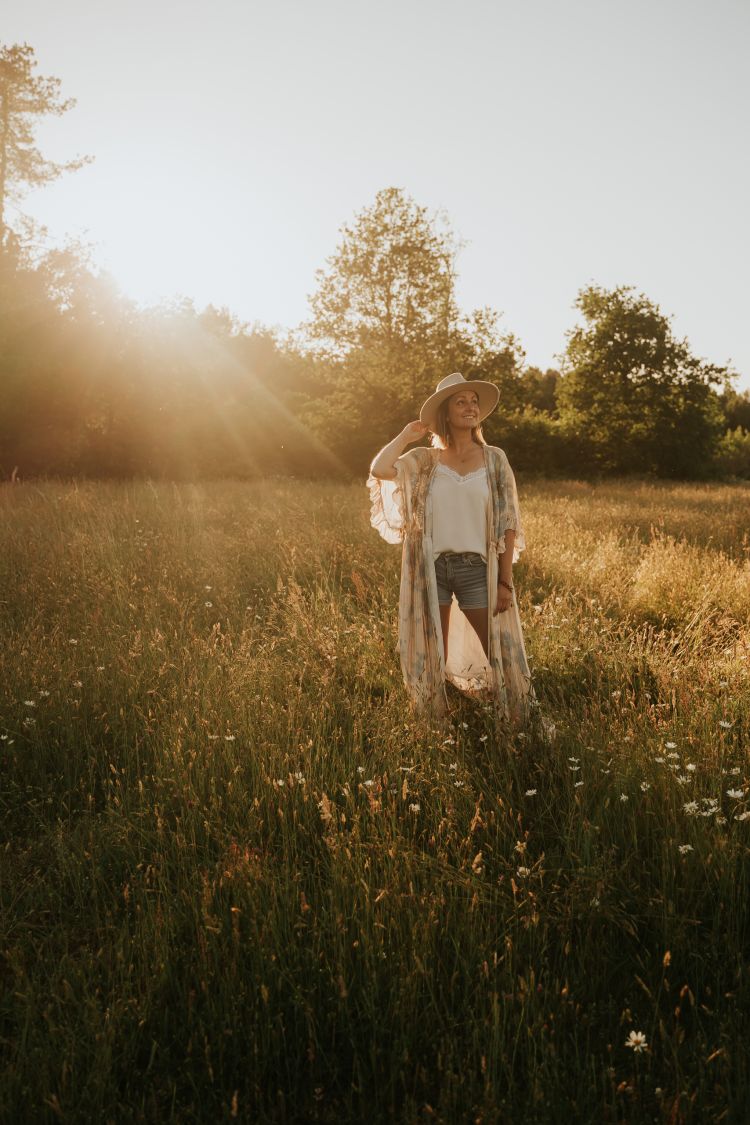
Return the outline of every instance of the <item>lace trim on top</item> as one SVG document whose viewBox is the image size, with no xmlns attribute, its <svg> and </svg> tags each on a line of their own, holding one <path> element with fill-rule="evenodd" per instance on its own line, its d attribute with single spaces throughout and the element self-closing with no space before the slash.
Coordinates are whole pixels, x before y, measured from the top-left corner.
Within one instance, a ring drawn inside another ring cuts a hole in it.
<svg viewBox="0 0 750 1125">
<path fill-rule="evenodd" d="M 457 472 L 441 462 L 438 462 L 437 470 L 445 473 L 455 480 L 462 483 L 486 474 L 487 470 L 485 465 L 480 468 L 467 474 L 461 474 Z"/>
</svg>

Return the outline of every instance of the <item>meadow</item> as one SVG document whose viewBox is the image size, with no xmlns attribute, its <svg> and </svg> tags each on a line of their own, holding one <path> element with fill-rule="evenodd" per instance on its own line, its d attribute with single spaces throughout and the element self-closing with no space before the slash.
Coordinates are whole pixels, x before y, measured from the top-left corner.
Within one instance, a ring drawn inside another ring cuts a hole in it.
<svg viewBox="0 0 750 1125">
<path fill-rule="evenodd" d="M 281 481 L 191 484 L 25 483 L 0 489 L 0 811 L 2 818 L 0 882 L 0 1119 L 10 1122 L 576 1122 L 746 1122 L 750 1114 L 749 1022 L 750 810 L 750 488 L 741 486 L 519 482 L 529 545 L 515 573 L 537 694 L 558 732 L 554 743 L 497 730 L 484 704 L 452 694 L 449 720 L 431 728 L 408 711 L 395 650 L 399 554 L 370 528 L 365 487 Z"/>
</svg>

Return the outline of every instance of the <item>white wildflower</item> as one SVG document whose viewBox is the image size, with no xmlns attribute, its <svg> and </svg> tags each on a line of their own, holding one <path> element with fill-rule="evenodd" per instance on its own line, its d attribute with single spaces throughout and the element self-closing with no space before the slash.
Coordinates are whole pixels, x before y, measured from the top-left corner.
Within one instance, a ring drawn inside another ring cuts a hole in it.
<svg viewBox="0 0 750 1125">
<path fill-rule="evenodd" d="M 743 798 L 746 792 L 742 789 L 728 789 L 726 792 L 728 796 L 732 799 L 739 800 Z"/>
<path fill-rule="evenodd" d="M 645 1034 L 639 1031 L 630 1031 L 628 1038 L 625 1042 L 625 1046 L 631 1049 L 636 1053 L 641 1053 L 648 1048 L 648 1044 Z"/>
<path fill-rule="evenodd" d="M 692 816 L 697 814 L 699 810 L 698 802 L 694 801 L 690 801 L 683 804 L 683 810 L 688 816 Z"/>
<path fill-rule="evenodd" d="M 732 722 L 724 720 L 720 720 L 719 723 L 720 728 L 725 729 L 725 730 L 729 729 L 733 726 Z"/>
<path fill-rule="evenodd" d="M 416 814 L 420 812 L 421 806 L 419 802 L 409 803 L 409 810 L 411 813 Z"/>
<path fill-rule="evenodd" d="M 646 781 L 642 781 L 644 782 L 641 782 L 640 787 L 641 791 L 644 792 L 648 791 L 651 787 L 650 783 Z"/>
<path fill-rule="evenodd" d="M 531 873 L 531 869 L 526 866 L 519 866 L 517 869 L 517 874 L 519 878 L 524 878 L 528 877 Z"/>
<path fill-rule="evenodd" d="M 667 741 L 666 743 L 665 741 L 665 748 L 669 750 L 675 750 L 677 745 L 676 743 L 671 741 Z"/>
<path fill-rule="evenodd" d="M 678 846 L 679 853 L 683 855 L 693 851 L 694 849 L 692 845 L 688 844 L 683 844 Z"/>
<path fill-rule="evenodd" d="M 36 707 L 36 702 L 32 700 L 25 700 L 24 702 L 24 706 L 32 708 Z"/>
<path fill-rule="evenodd" d="M 532 797 L 536 795 L 537 795 L 537 791 L 536 787 L 531 789 L 527 789 L 525 793 L 526 797 Z"/>
<path fill-rule="evenodd" d="M 629 800 L 629 796 L 625 793 L 621 793 L 619 800 L 624 803 L 628 801 Z"/>
<path fill-rule="evenodd" d="M 741 813 L 735 815 L 734 820 L 741 822 L 747 820 L 750 816 L 750 811 L 746 810 Z"/>
</svg>

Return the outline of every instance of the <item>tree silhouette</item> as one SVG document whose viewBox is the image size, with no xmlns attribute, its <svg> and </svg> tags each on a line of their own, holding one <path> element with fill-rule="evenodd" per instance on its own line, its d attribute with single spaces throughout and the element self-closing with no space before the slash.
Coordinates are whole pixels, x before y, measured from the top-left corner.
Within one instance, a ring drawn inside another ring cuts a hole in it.
<svg viewBox="0 0 750 1125">
<path fill-rule="evenodd" d="M 49 115 L 60 116 L 75 105 L 74 99 L 59 100 L 60 79 L 43 77 L 33 74 L 37 65 L 33 49 L 27 44 L 0 47 L 0 250 L 6 246 L 9 229 L 5 218 L 8 201 L 18 201 L 25 187 L 35 187 L 53 181 L 65 172 L 77 170 L 90 161 L 90 157 L 80 157 L 71 161 L 60 163 L 45 159 L 35 145 L 34 130 L 37 119 Z"/>
</svg>

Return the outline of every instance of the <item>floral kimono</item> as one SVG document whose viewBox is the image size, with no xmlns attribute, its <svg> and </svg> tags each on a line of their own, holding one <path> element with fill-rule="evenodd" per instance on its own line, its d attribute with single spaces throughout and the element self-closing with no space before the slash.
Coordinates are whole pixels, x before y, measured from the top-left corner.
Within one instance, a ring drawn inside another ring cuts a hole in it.
<svg viewBox="0 0 750 1125">
<path fill-rule="evenodd" d="M 396 480 L 383 482 L 370 475 L 371 523 L 388 543 L 403 542 L 399 613 L 399 652 L 405 684 L 416 707 L 442 716 L 446 709 L 445 678 L 464 691 L 491 695 L 498 716 L 517 726 L 525 724 L 534 701 L 516 599 L 507 611 L 494 615 L 498 580 L 498 553 L 505 550 L 505 530 L 516 530 L 514 560 L 525 546 L 514 477 L 505 453 L 497 447 L 483 446 L 490 490 L 486 529 L 486 544 L 489 620 L 487 657 L 473 628 L 455 604 L 450 616 L 447 665 L 445 661 L 432 545 L 432 480 L 438 464 L 438 450 L 418 446 L 395 460 Z"/>
</svg>

